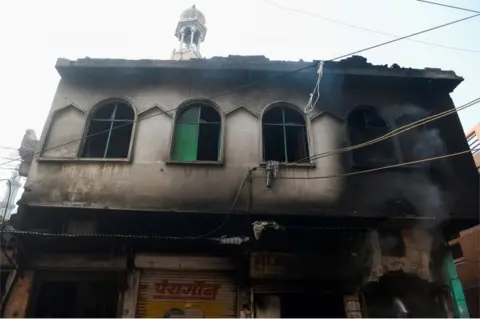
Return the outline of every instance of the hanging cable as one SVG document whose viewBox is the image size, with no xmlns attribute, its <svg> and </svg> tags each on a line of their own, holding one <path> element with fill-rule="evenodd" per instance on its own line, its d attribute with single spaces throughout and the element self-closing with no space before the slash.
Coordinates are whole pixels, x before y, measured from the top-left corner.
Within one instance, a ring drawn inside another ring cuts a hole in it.
<svg viewBox="0 0 480 319">
<path fill-rule="evenodd" d="M 310 95 L 309 101 L 304 109 L 304 113 L 307 114 L 314 110 L 315 107 L 320 97 L 320 84 L 323 74 L 323 70 L 324 62 L 320 61 L 318 68 L 318 72 L 317 70 L 318 75 L 316 83 L 314 90 Z"/>
<path fill-rule="evenodd" d="M 439 3 L 431 1 L 423 0 L 417 0 L 417 1 L 426 3 L 434 5 L 441 6 L 449 8 L 456 9 L 469 12 L 476 13 L 480 13 L 480 11 L 478 11 L 466 8 L 450 5 Z"/>
<path fill-rule="evenodd" d="M 473 151 L 480 150 L 480 149 L 471 149 L 455 153 L 434 157 L 413 161 L 390 165 L 371 169 L 353 172 L 347 173 L 330 175 L 318 176 L 312 176 L 300 177 L 294 176 L 290 177 L 286 176 L 278 176 L 277 179 L 299 179 L 303 180 L 314 179 L 325 179 L 346 177 L 351 176 L 369 173 L 383 170 L 415 164 L 433 161 L 448 158 L 465 154 L 470 153 Z"/>
<path fill-rule="evenodd" d="M 202 235 L 193 238 L 203 238 L 209 236 L 213 234 L 225 226 L 229 220 L 232 214 L 234 214 L 240 195 L 247 181 L 251 180 L 251 173 L 258 168 L 256 167 L 249 169 L 247 174 L 243 180 L 242 181 L 234 199 L 232 206 L 224 220 L 217 227 L 206 233 Z"/>
<path fill-rule="evenodd" d="M 330 22 L 356 29 L 384 36 L 393 37 L 397 38 L 400 36 L 393 34 L 378 30 L 355 25 L 342 21 L 333 19 L 326 17 L 307 11 L 299 9 L 287 7 L 270 0 L 262 0 L 265 2 L 280 9 L 295 12 L 324 20 Z M 460 48 L 441 44 L 419 40 L 413 39 L 406 39 L 409 41 L 418 43 L 457 51 L 475 53 L 480 53 L 480 50 L 468 49 Z M 472 10 L 455 7 L 455 8 L 476 13 L 480 13 L 480 12 Z M 427 2 L 426 0 L 422 2 Z"/>
<path fill-rule="evenodd" d="M 315 154 L 311 156 L 304 158 L 292 163 L 283 163 L 282 165 L 286 166 L 313 161 L 321 158 L 330 156 L 365 147 L 370 145 L 375 144 L 407 131 L 430 122 L 437 120 L 446 116 L 454 114 L 466 109 L 479 103 L 480 101 L 480 97 L 479 97 L 457 108 L 441 112 L 424 118 L 416 121 L 412 123 L 402 126 L 387 133 L 377 138 L 375 138 L 366 142 L 343 148 L 326 152 Z"/>
</svg>

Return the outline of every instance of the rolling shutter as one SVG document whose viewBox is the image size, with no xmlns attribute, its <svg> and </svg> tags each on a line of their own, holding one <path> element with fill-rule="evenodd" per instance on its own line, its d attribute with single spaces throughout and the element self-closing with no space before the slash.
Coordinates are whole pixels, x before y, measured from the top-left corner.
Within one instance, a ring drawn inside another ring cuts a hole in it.
<svg viewBox="0 0 480 319">
<path fill-rule="evenodd" d="M 236 287 L 231 277 L 226 272 L 212 271 L 161 270 L 145 269 L 141 275 L 137 301 L 136 313 L 136 317 L 145 318 L 150 318 L 155 317 L 159 318 L 178 317 L 199 318 L 204 317 L 208 318 L 221 317 L 237 317 L 237 298 Z"/>
</svg>

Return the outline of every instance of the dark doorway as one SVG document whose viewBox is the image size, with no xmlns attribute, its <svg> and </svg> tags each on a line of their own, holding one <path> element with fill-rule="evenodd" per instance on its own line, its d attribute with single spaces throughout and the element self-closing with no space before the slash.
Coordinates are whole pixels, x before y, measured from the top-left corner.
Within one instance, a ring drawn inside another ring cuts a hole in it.
<svg viewBox="0 0 480 319">
<path fill-rule="evenodd" d="M 31 314 L 32 317 L 47 318 L 71 318 L 75 317 L 82 318 L 90 318 L 94 317 L 105 318 L 117 317 L 118 287 L 116 281 L 47 281 L 39 284 L 37 295 Z"/>
<path fill-rule="evenodd" d="M 342 295 L 331 295 L 311 294 L 300 293 L 296 294 L 284 294 L 280 295 L 281 313 L 281 318 L 345 318 L 344 304 Z"/>
</svg>

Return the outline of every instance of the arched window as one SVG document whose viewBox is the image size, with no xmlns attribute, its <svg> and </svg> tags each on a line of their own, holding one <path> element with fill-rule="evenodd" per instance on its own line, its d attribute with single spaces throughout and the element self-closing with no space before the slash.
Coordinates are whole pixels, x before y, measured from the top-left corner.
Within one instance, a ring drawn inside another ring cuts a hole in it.
<svg viewBox="0 0 480 319">
<path fill-rule="evenodd" d="M 355 145 L 367 142 L 384 135 L 391 131 L 386 123 L 377 113 L 373 107 L 358 107 L 351 112 L 347 120 L 350 141 L 351 145 Z M 353 160 L 355 165 L 380 166 L 384 164 L 390 164 L 396 161 L 393 143 L 391 139 L 387 139 L 387 140 L 364 147 L 359 148 L 352 151 L 353 155 Z"/>
<path fill-rule="evenodd" d="M 176 119 L 173 142 L 172 156 L 172 160 L 177 161 L 220 161 L 221 131 L 221 118 L 219 114 L 213 107 L 202 104 L 194 104 L 183 109 Z"/>
<path fill-rule="evenodd" d="M 265 161 L 293 162 L 305 159 L 309 156 L 305 119 L 302 114 L 290 107 L 284 106 L 278 106 L 267 111 L 263 116 L 262 122 L 263 128 L 263 157 Z"/>
<path fill-rule="evenodd" d="M 82 157 L 95 158 L 127 158 L 129 153 L 134 117 L 134 112 L 131 106 L 124 102 L 118 101 L 114 101 L 96 108 L 91 115 L 89 121 L 86 136 L 82 153 Z"/>
</svg>

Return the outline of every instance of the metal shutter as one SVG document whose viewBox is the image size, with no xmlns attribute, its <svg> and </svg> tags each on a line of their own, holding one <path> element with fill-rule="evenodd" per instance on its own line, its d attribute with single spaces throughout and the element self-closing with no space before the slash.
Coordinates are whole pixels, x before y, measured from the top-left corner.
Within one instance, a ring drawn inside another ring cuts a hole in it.
<svg viewBox="0 0 480 319">
<path fill-rule="evenodd" d="M 226 272 L 212 271 L 191 271 L 161 270 L 146 269 L 142 271 L 138 293 L 136 312 L 136 317 L 144 318 L 161 317 L 181 317 L 198 318 L 205 317 L 209 318 L 218 317 L 237 317 L 237 298 L 236 287 L 231 277 Z"/>
</svg>

